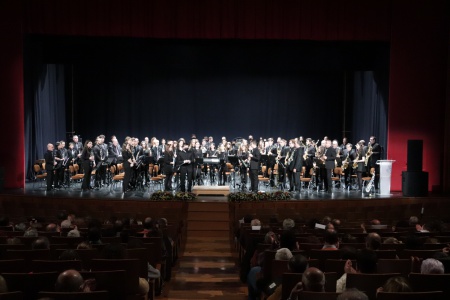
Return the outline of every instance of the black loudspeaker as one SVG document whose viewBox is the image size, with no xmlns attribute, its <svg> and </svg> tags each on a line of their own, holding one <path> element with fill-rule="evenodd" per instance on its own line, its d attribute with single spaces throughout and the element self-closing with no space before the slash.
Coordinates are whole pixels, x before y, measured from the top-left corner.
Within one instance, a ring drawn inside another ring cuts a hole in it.
<svg viewBox="0 0 450 300">
<path fill-rule="evenodd" d="M 428 192 L 428 172 L 411 172 L 407 171 L 402 173 L 402 188 L 403 196 L 412 197 L 416 197 L 427 196 Z"/>
<path fill-rule="evenodd" d="M 423 151 L 423 140 L 408 140 L 407 143 L 407 171 L 410 172 L 417 172 L 422 171 Z"/>
</svg>

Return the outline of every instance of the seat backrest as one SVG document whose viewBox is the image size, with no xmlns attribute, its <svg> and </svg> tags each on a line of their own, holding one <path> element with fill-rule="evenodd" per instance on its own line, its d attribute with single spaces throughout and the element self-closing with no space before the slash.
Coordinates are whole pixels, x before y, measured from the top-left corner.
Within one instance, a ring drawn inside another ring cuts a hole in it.
<svg viewBox="0 0 450 300">
<path fill-rule="evenodd" d="M 400 258 L 402 258 L 407 259 L 412 257 L 412 256 L 416 257 L 421 258 L 424 260 L 428 258 L 433 258 L 436 252 L 439 252 L 436 250 L 415 250 L 405 249 L 399 254 Z"/>
<path fill-rule="evenodd" d="M 108 291 L 103 291 L 81 292 L 44 292 L 42 291 L 38 293 L 39 298 L 47 298 L 57 300 L 78 300 L 76 299 L 85 300 L 105 300 L 109 299 L 109 295 Z"/>
<path fill-rule="evenodd" d="M 401 273 L 403 277 L 404 275 L 406 278 L 411 271 L 411 260 L 409 259 L 378 259 L 377 268 L 377 272 L 380 273 Z"/>
<path fill-rule="evenodd" d="M 20 291 L 16 291 L 14 292 L 10 292 L 0 293 L 0 299 L 5 300 L 22 300 L 24 296 L 22 292 Z"/>
<path fill-rule="evenodd" d="M 278 282 L 282 280 L 282 275 L 287 272 L 289 272 L 289 268 L 288 265 L 289 261 L 285 260 L 274 260 L 276 259 L 272 260 L 271 273 L 272 280 Z"/>
<path fill-rule="evenodd" d="M 109 299 L 126 299 L 126 291 L 124 291 L 124 286 L 128 276 L 126 270 L 114 270 L 110 271 L 84 271 L 80 272 L 84 279 L 95 279 L 96 289 L 101 290 L 107 290 L 109 294 Z"/>
<path fill-rule="evenodd" d="M 140 263 L 139 264 L 139 276 L 143 278 L 147 278 L 148 276 L 148 259 L 147 261 L 148 255 L 148 250 L 145 248 L 136 248 L 134 249 L 127 249 L 126 252 L 126 257 L 129 259 L 138 259 Z"/>
<path fill-rule="evenodd" d="M 302 280 L 302 273 L 284 273 L 282 276 L 282 299 L 286 299 L 289 297 L 292 290 L 296 284 Z"/>
<path fill-rule="evenodd" d="M 395 259 L 397 256 L 397 251 L 393 250 L 375 250 L 376 254 L 378 259 Z"/>
<path fill-rule="evenodd" d="M 409 293 L 401 292 L 379 292 L 377 295 L 377 300 L 432 300 L 430 299 L 437 300 L 444 300 L 442 291 L 432 291 L 428 292 L 407 292 Z"/>
<path fill-rule="evenodd" d="M 46 290 L 54 290 L 54 286 L 59 273 L 57 272 L 48 272 L 44 273 L 3 273 L 2 275 L 7 283 L 9 291 L 22 291 L 24 296 L 23 299 L 38 299 L 37 294 L 39 291 Z"/>
<path fill-rule="evenodd" d="M 50 259 L 50 250 L 48 249 L 40 249 L 38 250 L 7 250 L 5 254 L 5 258 L 8 259 L 23 259 L 27 262 L 29 263 L 33 260 L 42 259 Z"/>
<path fill-rule="evenodd" d="M 126 294 L 133 294 L 138 292 L 139 280 L 139 274 L 140 270 L 139 263 L 140 263 L 138 259 L 92 259 L 91 264 L 92 270 L 97 271 L 106 271 L 121 270 L 125 270 L 127 275 L 126 280 L 122 283 L 123 289 Z"/>
<path fill-rule="evenodd" d="M 414 291 L 420 292 L 433 291 L 444 291 L 444 299 L 450 299 L 450 274 L 430 274 L 410 273 L 409 278 L 410 282 L 414 289 Z"/>
<path fill-rule="evenodd" d="M 386 281 L 390 278 L 396 276 L 400 276 L 400 273 L 367 274 L 359 273 L 354 274 L 352 273 L 347 273 L 346 288 L 356 288 L 366 293 L 370 300 L 376 300 L 376 291 L 379 287 L 383 286 Z"/>
<path fill-rule="evenodd" d="M 325 272 L 334 272 L 336 273 L 338 278 L 340 278 L 344 273 L 344 267 L 347 260 L 339 259 L 328 259 L 324 262 L 323 266 L 324 266 L 322 270 Z M 354 260 L 352 260 L 352 265 L 354 266 L 356 265 L 356 261 Z"/>
<path fill-rule="evenodd" d="M 5 272 L 9 273 L 20 272 L 18 273 L 31 271 L 30 267 L 29 269 L 29 264 L 23 259 L 12 259 L 10 260 L 0 260 L 0 274 Z"/>
<path fill-rule="evenodd" d="M 82 261 L 80 260 L 33 260 L 31 263 L 31 267 L 33 272 L 58 272 L 60 273 L 66 270 L 72 269 L 80 271 L 82 270 Z"/>
<path fill-rule="evenodd" d="M 338 250 L 325 250 L 311 249 L 309 253 L 310 253 L 309 257 L 315 259 L 319 259 L 321 268 L 319 269 L 324 270 L 325 268 L 325 261 L 329 259 L 340 259 L 341 257 L 341 252 Z"/>
<path fill-rule="evenodd" d="M 302 291 L 301 293 L 300 291 L 298 298 L 304 300 L 336 300 L 337 296 L 341 295 L 339 294 L 341 293 L 331 292 L 318 292 Z"/>
</svg>

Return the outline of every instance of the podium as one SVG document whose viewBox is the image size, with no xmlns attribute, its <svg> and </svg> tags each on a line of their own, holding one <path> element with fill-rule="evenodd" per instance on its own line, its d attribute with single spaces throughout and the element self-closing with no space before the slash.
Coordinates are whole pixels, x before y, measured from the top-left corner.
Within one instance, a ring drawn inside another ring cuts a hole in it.
<svg viewBox="0 0 450 300">
<path fill-rule="evenodd" d="M 379 181 L 380 189 L 379 195 L 390 195 L 391 182 L 392 164 L 396 160 L 379 160 L 375 163 L 380 166 L 380 175 L 379 173 L 380 179 Z"/>
</svg>

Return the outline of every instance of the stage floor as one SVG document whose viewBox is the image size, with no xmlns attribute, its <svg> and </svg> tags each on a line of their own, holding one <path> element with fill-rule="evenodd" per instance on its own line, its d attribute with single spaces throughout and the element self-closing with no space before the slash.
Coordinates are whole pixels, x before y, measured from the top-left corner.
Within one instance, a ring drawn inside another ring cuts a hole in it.
<svg viewBox="0 0 450 300">
<path fill-rule="evenodd" d="M 32 183 L 26 183 L 25 189 L 6 190 L 3 194 L 25 195 L 43 197 L 41 196 L 63 198 L 81 198 L 121 200 L 126 199 L 141 201 L 147 201 L 153 192 L 147 187 L 143 190 L 132 191 L 127 193 L 122 193 L 120 188 L 116 188 L 112 189 L 108 186 L 102 187 L 101 189 L 84 192 L 78 186 L 67 188 L 63 188 L 47 192 L 44 186 L 35 185 Z M 330 193 L 304 189 L 299 193 L 292 193 L 292 197 L 291 201 L 300 200 L 328 200 L 337 199 L 335 200 L 351 199 L 358 200 L 384 198 L 403 198 L 402 192 L 392 192 L 391 195 L 380 195 L 377 193 L 362 193 L 361 191 L 351 190 L 335 189 Z M 197 201 L 227 201 L 227 197 L 210 195 L 199 195 Z M 270 189 L 267 187 L 262 187 L 261 192 L 279 191 L 279 189 Z M 239 189 L 233 189 L 233 186 L 230 186 L 230 193 L 239 192 Z"/>
</svg>

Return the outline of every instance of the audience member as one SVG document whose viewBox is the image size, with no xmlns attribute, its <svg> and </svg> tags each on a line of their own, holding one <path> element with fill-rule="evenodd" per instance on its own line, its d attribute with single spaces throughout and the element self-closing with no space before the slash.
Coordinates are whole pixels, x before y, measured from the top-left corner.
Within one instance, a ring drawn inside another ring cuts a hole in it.
<svg viewBox="0 0 450 300">
<path fill-rule="evenodd" d="M 381 245 L 381 238 L 379 234 L 374 232 L 370 233 L 369 233 L 366 238 L 366 248 L 368 249 L 375 250 L 379 250 L 379 249 Z"/>
<path fill-rule="evenodd" d="M 77 292 L 81 291 L 81 288 L 84 283 L 84 280 L 82 276 L 78 271 L 74 270 L 66 270 L 59 275 L 56 282 L 55 289 L 58 292 Z"/>
<path fill-rule="evenodd" d="M 291 292 L 289 299 L 292 300 L 297 300 L 300 292 L 304 291 L 319 292 L 324 292 L 325 281 L 325 277 L 324 273 L 320 270 L 314 267 L 310 267 L 305 270 L 302 277 L 302 281 L 295 286 Z"/>
<path fill-rule="evenodd" d="M 278 249 L 275 255 L 275 260 L 290 260 L 293 256 L 292 252 L 287 248 L 282 248 Z"/>
<path fill-rule="evenodd" d="M 334 231 L 325 231 L 324 238 L 324 244 L 322 248 L 322 250 L 338 250 L 339 246 L 339 239 L 337 233 Z"/>
<path fill-rule="evenodd" d="M 81 236 L 80 233 L 77 228 L 70 230 L 67 235 L 67 237 L 79 237 Z"/>
<path fill-rule="evenodd" d="M 349 289 L 341 293 L 337 298 L 337 300 L 369 300 L 368 296 L 363 292 L 353 288 L 351 289 Z"/>
<path fill-rule="evenodd" d="M 402 292 L 411 292 L 413 291 L 411 286 L 408 280 L 405 278 L 401 276 L 396 276 L 388 279 L 385 284 L 381 287 L 377 289 L 377 293 L 380 292 L 393 292 L 397 293 Z"/>
<path fill-rule="evenodd" d="M 58 227 L 55 223 L 51 223 L 47 225 L 45 229 L 46 232 L 54 232 L 52 233 L 58 232 Z"/>
<path fill-rule="evenodd" d="M 81 259 L 78 253 L 73 249 L 65 249 L 61 254 L 58 259 L 61 260 L 81 260 Z"/>
<path fill-rule="evenodd" d="M 357 251 L 356 261 L 357 265 L 357 269 L 353 268 L 351 260 L 347 260 L 344 267 L 344 274 L 337 280 L 336 287 L 336 292 L 341 293 L 346 289 L 346 281 L 348 273 L 375 273 L 377 268 L 377 257 L 375 251 L 368 249 L 361 249 Z"/>
<path fill-rule="evenodd" d="M 46 237 L 39 237 L 34 241 L 33 241 L 31 245 L 32 249 L 32 250 L 45 249 L 50 249 L 50 242 L 48 238 Z"/>
<path fill-rule="evenodd" d="M 87 242 L 82 242 L 77 245 L 77 250 L 88 250 L 92 249 L 92 246 Z"/>
<path fill-rule="evenodd" d="M 445 273 L 444 266 L 442 262 L 433 258 L 428 258 L 423 261 L 421 265 L 421 273 L 424 274 L 443 274 Z"/>
<path fill-rule="evenodd" d="M 7 283 L 6 282 L 3 276 L 0 275 L 0 293 L 7 293 L 8 291 Z"/>
<path fill-rule="evenodd" d="M 289 230 L 286 230 L 282 232 L 280 236 L 280 248 L 287 248 L 292 251 L 298 250 L 299 249 L 299 245 L 296 239 L 295 233 L 293 231 Z"/>
<path fill-rule="evenodd" d="M 100 227 L 92 227 L 88 229 L 88 242 L 91 244 L 102 244 L 101 239 L 101 232 L 99 228 Z"/>
<path fill-rule="evenodd" d="M 26 237 L 38 237 L 38 233 L 36 229 L 32 228 L 30 228 L 25 231 L 23 236 Z"/>
<path fill-rule="evenodd" d="M 289 218 L 285 219 L 284 218 L 283 225 L 283 230 L 293 230 L 295 228 L 295 224 L 294 220 L 293 220 Z"/>
</svg>

